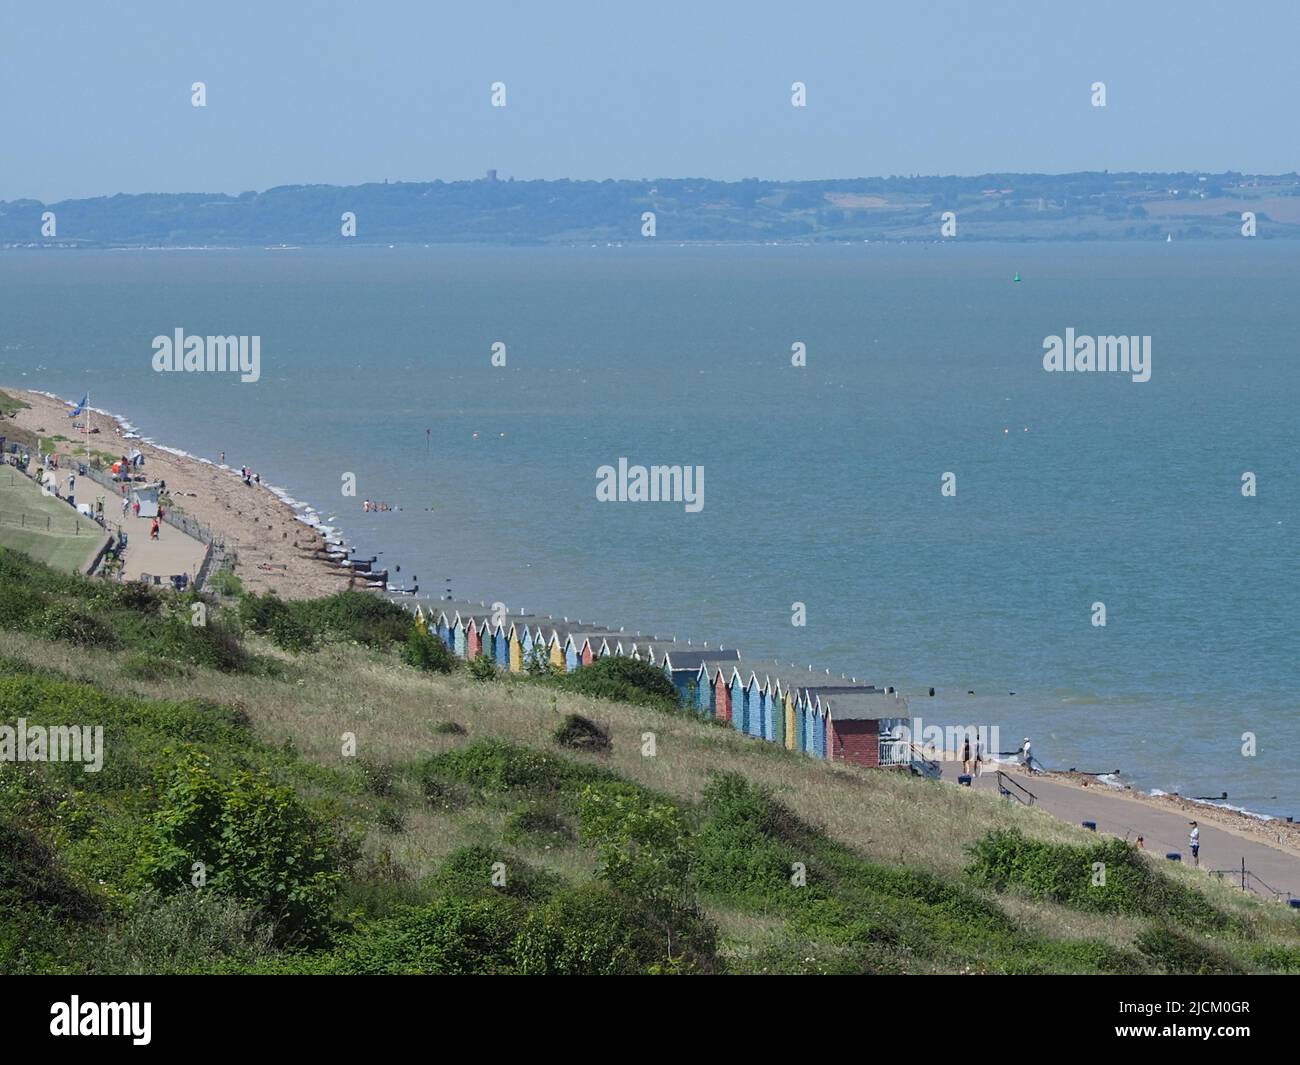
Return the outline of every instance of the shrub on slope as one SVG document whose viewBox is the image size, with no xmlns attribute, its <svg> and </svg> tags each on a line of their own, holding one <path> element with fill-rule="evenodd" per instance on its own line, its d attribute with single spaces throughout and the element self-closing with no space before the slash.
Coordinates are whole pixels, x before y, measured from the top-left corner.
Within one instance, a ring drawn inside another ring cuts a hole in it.
<svg viewBox="0 0 1300 1065">
<path fill-rule="evenodd" d="M 972 862 L 967 871 L 974 881 L 998 891 L 1018 890 L 1032 896 L 1090 912 L 1138 915 L 1175 921 L 1182 926 L 1207 930 L 1227 927 L 1229 920 L 1202 895 L 1160 873 L 1133 847 L 1120 839 L 1105 840 L 1089 846 L 1049 843 L 1031 839 L 1015 828 L 990 833 L 971 848 Z"/>
<path fill-rule="evenodd" d="M 677 708 L 679 701 L 676 689 L 661 669 L 639 660 L 614 656 L 607 656 L 582 669 L 558 677 L 555 682 L 568 690 L 594 697 L 629 703 Z"/>
</svg>

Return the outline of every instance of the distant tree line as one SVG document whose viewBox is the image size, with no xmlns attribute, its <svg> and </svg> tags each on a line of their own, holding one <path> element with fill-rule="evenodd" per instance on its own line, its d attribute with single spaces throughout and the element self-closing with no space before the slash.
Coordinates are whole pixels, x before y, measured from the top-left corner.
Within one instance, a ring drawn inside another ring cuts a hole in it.
<svg viewBox="0 0 1300 1065">
<path fill-rule="evenodd" d="M 585 181 L 488 180 L 377 183 L 346 187 L 326 185 L 286 186 L 239 194 L 126 194 L 45 204 L 32 200 L 0 203 L 0 244 L 77 246 L 334 244 L 339 243 L 559 243 L 642 240 L 645 212 L 653 212 L 657 239 L 699 241 L 918 239 L 937 236 L 942 211 L 962 212 L 967 224 L 958 234 L 969 239 L 1144 239 L 1145 228 L 1131 223 L 1146 218 L 1151 200 L 1218 198 L 1241 199 L 1300 195 L 1300 178 L 1292 174 L 1256 178 L 1238 174 L 1088 172 L 1056 175 L 1004 173 L 973 176 L 897 176 L 794 182 L 747 179 L 731 183 L 700 178 Z M 1206 236 L 1230 236 L 1237 230 L 1239 210 L 1197 216 L 1197 225 Z M 1277 223 L 1266 228 L 1269 237 L 1300 235 L 1300 226 Z M 345 234 L 347 215 L 355 217 L 355 236 Z"/>
</svg>

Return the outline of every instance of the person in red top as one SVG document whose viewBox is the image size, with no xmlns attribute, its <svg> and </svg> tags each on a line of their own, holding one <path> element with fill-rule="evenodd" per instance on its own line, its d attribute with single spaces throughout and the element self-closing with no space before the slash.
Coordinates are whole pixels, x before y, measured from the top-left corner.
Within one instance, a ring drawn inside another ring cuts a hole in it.
<svg viewBox="0 0 1300 1065">
<path fill-rule="evenodd" d="M 158 518 L 155 517 L 152 522 L 150 532 L 151 539 L 155 540 L 159 540 L 159 532 L 160 526 Z"/>
</svg>

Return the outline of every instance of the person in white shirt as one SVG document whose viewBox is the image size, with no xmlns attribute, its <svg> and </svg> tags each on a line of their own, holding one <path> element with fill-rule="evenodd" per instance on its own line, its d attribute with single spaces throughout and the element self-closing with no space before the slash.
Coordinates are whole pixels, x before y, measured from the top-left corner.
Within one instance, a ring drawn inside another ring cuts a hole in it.
<svg viewBox="0 0 1300 1065">
<path fill-rule="evenodd" d="M 1022 755 L 1023 765 L 1030 774 L 1034 772 L 1032 764 L 1031 745 L 1029 737 L 1025 737 L 1022 744 Z"/>
<path fill-rule="evenodd" d="M 1193 865 L 1199 867 L 1199 856 L 1200 836 L 1198 823 L 1195 821 L 1190 821 L 1191 829 L 1189 836 L 1189 844 L 1193 860 Z"/>
</svg>

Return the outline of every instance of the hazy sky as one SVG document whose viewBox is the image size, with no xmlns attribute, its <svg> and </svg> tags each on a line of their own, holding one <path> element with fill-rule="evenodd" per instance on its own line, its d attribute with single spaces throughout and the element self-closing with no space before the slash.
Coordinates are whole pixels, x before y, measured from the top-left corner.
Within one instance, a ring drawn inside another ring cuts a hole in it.
<svg viewBox="0 0 1300 1065">
<path fill-rule="evenodd" d="M 490 167 L 517 178 L 673 176 L 811 178 L 888 174 L 1107 169 L 1289 171 L 1297 168 L 1296 103 L 1300 96 L 1300 66 L 1295 57 L 1300 8 L 1296 1 L 1212 3 L 1207 0 L 1080 2 L 728 2 L 467 2 L 175 3 L 0 1 L 0 198 L 62 198 L 149 191 L 232 192 L 289 184 L 474 178 Z M 807 83 L 807 108 L 790 106 L 793 81 Z M 191 107 L 190 85 L 206 82 L 208 107 Z M 507 107 L 490 107 L 490 85 L 506 83 Z M 1106 83 L 1107 107 L 1090 106 L 1092 82 Z"/>
</svg>

